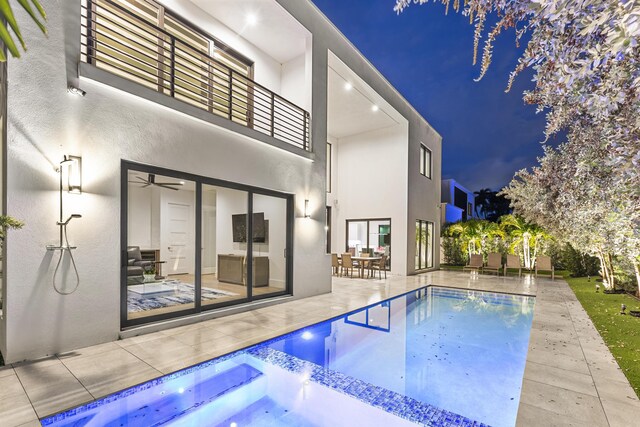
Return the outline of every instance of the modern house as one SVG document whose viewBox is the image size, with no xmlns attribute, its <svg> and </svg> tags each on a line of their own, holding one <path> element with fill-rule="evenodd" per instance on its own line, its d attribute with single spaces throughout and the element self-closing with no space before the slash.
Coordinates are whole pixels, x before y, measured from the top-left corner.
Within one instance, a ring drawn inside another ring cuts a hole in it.
<svg viewBox="0 0 640 427">
<path fill-rule="evenodd" d="M 390 273 L 405 275 L 438 267 L 440 178 L 441 137 L 352 45 L 309 0 L 64 0 L 48 4 L 48 38 L 29 25 L 22 30 L 30 50 L 19 60 L 10 60 L 3 73 L 3 212 L 26 222 L 23 230 L 9 232 L 4 244 L 0 350 L 8 364 L 87 346 L 331 291 L 331 252 L 378 252 L 388 254 Z"/>
<path fill-rule="evenodd" d="M 475 210 L 475 197 L 473 192 L 468 190 L 459 183 L 453 179 L 441 180 L 441 225 L 462 221 L 473 218 L 477 218 L 477 213 Z"/>
</svg>

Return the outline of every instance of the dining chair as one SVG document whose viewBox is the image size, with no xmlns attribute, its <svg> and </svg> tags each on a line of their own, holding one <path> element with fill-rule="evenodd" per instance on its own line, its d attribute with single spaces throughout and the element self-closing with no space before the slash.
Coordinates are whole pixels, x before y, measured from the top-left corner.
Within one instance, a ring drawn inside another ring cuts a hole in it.
<svg viewBox="0 0 640 427">
<path fill-rule="evenodd" d="M 375 277 L 375 270 L 378 270 L 379 278 L 380 280 L 382 275 L 382 271 L 384 271 L 384 275 L 385 279 L 387 278 L 386 271 L 387 256 L 386 255 L 382 255 L 380 259 L 376 262 L 370 262 L 369 269 L 369 274 Z"/>
<path fill-rule="evenodd" d="M 357 268 L 361 268 L 362 269 L 367 267 L 368 261 L 360 260 L 354 260 L 354 264 Z M 361 252 L 360 257 L 364 257 L 365 258 L 370 257 L 370 254 L 367 252 Z"/>
<path fill-rule="evenodd" d="M 339 275 L 340 273 L 340 267 L 341 265 L 340 260 L 337 254 L 336 253 L 332 253 L 332 273 L 336 275 Z"/>
<path fill-rule="evenodd" d="M 355 265 L 352 259 L 352 257 L 350 253 L 343 253 L 342 256 L 341 275 L 344 276 L 344 272 L 345 270 L 349 271 L 350 269 L 350 277 L 353 278 L 353 271 L 356 266 Z"/>
</svg>

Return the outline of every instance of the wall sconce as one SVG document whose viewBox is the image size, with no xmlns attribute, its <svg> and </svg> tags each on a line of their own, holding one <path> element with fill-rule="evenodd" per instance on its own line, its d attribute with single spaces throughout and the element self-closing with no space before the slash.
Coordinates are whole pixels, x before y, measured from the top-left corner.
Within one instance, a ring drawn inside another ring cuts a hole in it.
<svg viewBox="0 0 640 427">
<path fill-rule="evenodd" d="M 305 199 L 304 208 L 304 218 L 309 218 L 311 217 L 309 207 L 309 200 L 307 199 Z"/>
<path fill-rule="evenodd" d="M 77 156 L 65 155 L 62 162 L 60 163 L 61 169 L 61 173 L 63 172 L 62 168 L 66 169 L 67 181 L 67 192 L 74 194 L 81 194 L 82 190 L 82 161 L 81 157 Z"/>
</svg>

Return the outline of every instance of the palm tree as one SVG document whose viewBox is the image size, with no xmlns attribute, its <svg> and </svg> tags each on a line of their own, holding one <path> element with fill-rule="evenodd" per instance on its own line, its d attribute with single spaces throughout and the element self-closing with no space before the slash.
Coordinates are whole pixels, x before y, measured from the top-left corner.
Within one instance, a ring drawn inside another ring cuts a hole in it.
<svg viewBox="0 0 640 427">
<path fill-rule="evenodd" d="M 13 57 L 20 58 L 20 52 L 13 38 L 9 32 L 7 25 L 12 29 L 21 45 L 26 52 L 26 45 L 23 39 L 17 22 L 10 4 L 8 0 L 0 0 L 0 39 L 7 48 Z M 46 29 L 40 18 L 46 21 L 46 13 L 38 0 L 16 0 L 28 14 L 44 34 L 46 34 Z M 7 59 L 3 49 L 0 49 L 0 62 L 5 62 Z M 35 7 L 37 13 L 32 9 L 31 3 Z"/>
<path fill-rule="evenodd" d="M 488 206 L 489 206 L 489 201 L 491 197 L 494 192 L 490 188 L 485 188 L 474 192 L 475 198 L 474 197 L 476 214 L 479 218 L 481 216 L 481 212 L 483 217 L 486 215 Z"/>
<path fill-rule="evenodd" d="M 460 237 L 467 250 L 467 254 L 469 258 L 473 254 L 485 254 L 488 240 L 498 237 L 504 237 L 504 232 L 497 224 L 484 220 L 472 219 L 467 221 L 454 223 L 449 227 L 448 232 L 453 236 Z"/>
<path fill-rule="evenodd" d="M 510 250 L 515 254 L 516 247 L 522 247 L 522 252 L 518 254 L 522 256 L 525 268 L 529 269 L 533 269 L 537 255 L 541 247 L 542 242 L 551 238 L 544 230 L 534 223 L 530 223 L 520 216 L 509 214 L 501 217 L 500 224 L 503 229 L 512 239 Z"/>
</svg>

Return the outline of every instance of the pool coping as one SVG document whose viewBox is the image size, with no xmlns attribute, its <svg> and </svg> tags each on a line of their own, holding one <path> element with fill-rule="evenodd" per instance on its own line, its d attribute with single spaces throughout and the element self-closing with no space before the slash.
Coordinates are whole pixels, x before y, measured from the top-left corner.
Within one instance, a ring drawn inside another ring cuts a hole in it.
<svg viewBox="0 0 640 427">
<path fill-rule="evenodd" d="M 265 348 L 270 344 L 301 332 L 305 329 L 350 316 L 377 306 L 383 303 L 392 301 L 429 288 L 437 288 L 479 292 L 503 295 L 512 295 L 530 298 L 535 298 L 535 295 L 516 293 L 500 292 L 477 289 L 470 289 L 432 284 L 427 284 L 393 296 L 308 325 L 303 327 L 268 338 L 261 342 L 237 349 L 203 362 L 196 363 L 170 373 L 161 375 L 157 377 L 109 394 L 84 404 L 72 406 L 49 415 L 38 418 L 43 427 L 61 420 L 93 409 L 172 380 L 239 356 L 243 354 L 257 355 L 259 350 Z M 433 417 L 438 426 L 459 426 L 490 427 L 483 423 L 430 404 L 418 401 L 409 397 L 395 393 L 396 397 L 401 396 L 416 407 L 415 412 L 406 408 L 403 410 L 385 411 L 404 419 L 424 425 L 429 425 L 424 423 Z M 345 395 L 355 398 L 380 409 L 381 405 L 374 405 L 374 400 L 364 399 L 360 396 L 341 390 Z M 384 389 L 382 387 L 371 384 L 366 384 L 377 389 Z M 330 378 L 333 376 L 326 373 L 325 377 Z M 326 368 L 322 368 L 326 371 L 334 372 Z M 336 371 L 334 374 L 344 375 Z M 357 380 L 364 384 L 364 381 Z"/>
<path fill-rule="evenodd" d="M 320 303 L 329 306 L 359 299 L 367 301 L 359 309 L 428 285 L 458 289 L 469 289 L 537 297 L 517 422 L 523 426 L 558 423 L 584 425 L 587 419 L 590 425 L 615 426 L 631 425 L 640 418 L 640 402 L 587 315 L 564 280 L 559 279 L 536 278 L 532 275 L 500 277 L 441 270 L 413 276 L 394 276 L 381 280 L 334 278 L 333 293 L 287 302 L 281 312 L 301 310 L 311 311 L 309 315 L 299 315 L 307 319 L 323 318 L 305 325 L 309 325 L 337 317 L 353 310 L 344 309 L 339 315 L 330 315 L 313 311 Z M 72 396 L 75 401 L 66 407 L 76 407 L 112 394 L 93 390 L 67 362 L 67 358 L 54 356 L 41 360 L 0 368 L 0 409 L 0 416 L 7 426 L 39 425 L 37 412 L 44 418 L 61 411 L 61 407 L 40 402 L 42 395 L 56 395 L 60 378 L 52 374 L 52 369 L 64 370 L 64 381 L 75 382 L 83 391 Z M 79 350 L 76 356 L 85 360 L 116 349 L 138 359 L 161 376 L 167 372 L 158 361 L 135 355 L 130 348 L 143 346 L 147 343 L 172 336 L 156 332 L 153 340 L 146 338 L 123 345 L 121 341 L 108 343 Z M 567 361 L 561 345 L 571 346 L 580 350 L 580 363 L 587 374 L 574 373 L 571 366 L 561 365 Z M 271 333 L 242 348 L 288 333 L 301 327 L 291 328 L 285 325 L 279 329 L 288 331 L 277 334 L 275 326 Z M 217 327 L 224 318 L 203 321 L 203 328 Z M 568 337 L 558 344 L 558 329 L 565 328 Z M 237 320 L 247 319 L 248 312 L 237 316 Z M 260 314 L 274 320 L 269 311 Z M 112 377 L 106 376 L 102 379 L 107 385 Z M 575 384 L 576 376 L 585 382 Z M 152 350 L 155 344 L 148 344 L 145 348 Z M 590 399 L 590 405 L 583 404 L 585 399 Z M 182 360 L 191 359 L 186 354 Z M 50 377 L 58 382 L 52 383 Z"/>
</svg>

